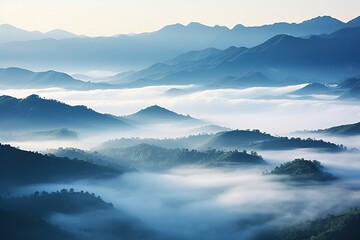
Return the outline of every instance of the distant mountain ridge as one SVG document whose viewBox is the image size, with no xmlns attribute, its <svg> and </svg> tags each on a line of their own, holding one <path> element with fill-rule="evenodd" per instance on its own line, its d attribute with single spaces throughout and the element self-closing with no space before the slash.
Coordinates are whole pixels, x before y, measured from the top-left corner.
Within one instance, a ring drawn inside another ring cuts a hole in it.
<svg viewBox="0 0 360 240">
<path fill-rule="evenodd" d="M 144 82 L 145 78 L 149 84 L 210 84 L 215 81 L 224 77 L 231 76 L 241 76 L 250 72 L 259 72 L 285 85 L 306 82 L 308 78 L 318 78 L 325 82 L 333 81 L 351 75 L 356 75 L 360 74 L 360 49 L 357 44 L 360 40 L 360 27 L 350 28 L 340 30 L 329 35 L 313 36 L 307 39 L 294 37 L 287 35 L 278 35 L 272 38 L 260 45 L 253 48 L 242 48 L 231 47 L 222 51 L 211 51 L 210 55 L 206 49 L 204 54 L 200 51 L 196 53 L 186 54 L 174 58 L 175 60 L 168 63 L 161 63 L 155 64 L 147 68 L 124 77 L 120 81 Z M 288 75 L 301 78 L 297 80 L 289 79 Z M 205 56 L 194 59 L 193 55 Z"/>
<path fill-rule="evenodd" d="M 34 72 L 24 69 L 13 67 L 10 68 L 0 69 L 0 89 L 3 88 L 7 89 L 10 88 L 14 88 L 18 89 L 25 88 L 50 88 L 54 87 L 63 88 L 79 89 L 83 90 L 96 89 L 112 88 L 116 88 L 116 86 L 112 86 L 108 84 L 104 83 L 98 83 L 84 82 L 73 78 L 69 75 L 61 72 L 57 72 L 52 70 L 44 72 Z"/>
<path fill-rule="evenodd" d="M 134 69 L 143 68 L 156 62 L 164 62 L 177 55 L 190 51 L 212 48 L 226 49 L 231 46 L 242 47 L 253 47 L 279 34 L 286 34 L 298 37 L 326 34 L 348 27 L 359 27 L 357 18 L 347 24 L 328 16 L 324 16 L 308 20 L 298 24 L 292 23 L 278 23 L 256 27 L 245 27 L 239 24 L 232 29 L 220 26 L 211 27 L 196 23 L 191 23 L 186 26 L 180 24 L 170 25 L 154 32 L 131 35 L 121 35 L 110 37 L 81 38 L 77 37 L 57 40 L 48 38 L 38 40 L 22 42 L 9 42 L 0 44 L 0 64 L 7 66 L 18 66 L 32 69 L 40 65 L 49 69 L 54 69 L 60 64 L 65 71 L 73 70 L 90 70 L 102 68 L 115 70 L 122 66 L 127 66 L 127 69 Z M 23 49 L 19 53 L 17 49 Z"/>
<path fill-rule="evenodd" d="M 0 26 L 0 44 L 9 42 L 18 41 L 28 41 L 44 39 L 48 38 L 59 39 L 73 38 L 80 37 L 85 37 L 83 36 L 77 35 L 63 30 L 57 29 L 45 33 L 38 31 L 29 31 L 15 27 L 9 24 L 3 24 L 1 25 Z"/>
</svg>

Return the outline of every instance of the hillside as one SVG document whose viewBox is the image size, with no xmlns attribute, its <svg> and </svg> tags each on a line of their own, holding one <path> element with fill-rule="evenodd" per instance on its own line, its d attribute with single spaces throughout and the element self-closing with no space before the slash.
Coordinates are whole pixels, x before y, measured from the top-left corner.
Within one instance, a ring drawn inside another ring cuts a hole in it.
<svg viewBox="0 0 360 240">
<path fill-rule="evenodd" d="M 74 189 L 66 190 L 68 189 L 62 189 L 61 191 L 53 192 L 37 192 L 31 196 L 13 197 L 8 198 L 4 197 L 0 200 L 0 208 L 23 214 L 25 214 L 36 217 L 44 218 L 49 216 L 53 213 L 74 214 L 97 210 L 106 210 L 113 209 L 113 205 L 109 203 L 104 202 L 99 196 L 95 196 L 95 194 L 87 192 L 75 192 Z"/>
<path fill-rule="evenodd" d="M 319 161 L 313 160 L 296 159 L 291 162 L 287 162 L 278 166 L 268 174 L 273 175 L 282 175 L 289 176 L 293 180 L 303 180 L 324 181 L 335 180 L 336 178 L 331 174 L 325 171 L 324 168 Z"/>
<path fill-rule="evenodd" d="M 86 179 L 109 178 L 117 176 L 123 172 L 112 168 L 95 165 L 88 162 L 77 160 L 71 160 L 67 158 L 60 158 L 22 150 L 12 147 L 9 145 L 0 145 L 0 193 L 10 188 L 17 186 L 31 185 L 37 183 L 44 183 L 65 182 Z"/>
<path fill-rule="evenodd" d="M 351 211 L 340 215 L 331 215 L 327 217 L 311 221 L 290 227 L 286 228 L 275 233 L 267 233 L 256 239 L 271 240 L 336 240 L 341 239 L 354 240 L 358 240 L 360 237 L 360 211 L 356 209 Z"/>
<path fill-rule="evenodd" d="M 37 95 L 31 95 L 26 98 L 20 99 L 8 96 L 0 96 L 0 123 L 6 130 L 45 130 L 59 128 L 84 129 L 93 130 L 104 128 L 127 128 L 130 126 L 119 118 L 109 115 L 98 113 L 84 106 L 71 106 L 61 102 L 42 98 Z"/>
<path fill-rule="evenodd" d="M 192 116 L 186 115 L 182 115 L 164 108 L 157 105 L 154 105 L 141 110 L 131 115 L 125 116 L 124 115 L 124 119 L 132 121 L 139 123 L 157 123 L 157 124 L 174 122 L 175 123 L 180 123 L 199 124 L 203 123 L 202 121 L 191 117 Z"/>
<path fill-rule="evenodd" d="M 0 238 L 2 239 L 21 240 L 25 239 L 48 240 L 65 240 L 63 239 L 71 240 L 75 240 L 76 238 L 70 234 L 64 231 L 57 227 L 51 225 L 45 221 L 38 218 L 29 216 L 25 214 L 20 214 L 16 213 L 6 210 L 0 209 Z"/>
</svg>

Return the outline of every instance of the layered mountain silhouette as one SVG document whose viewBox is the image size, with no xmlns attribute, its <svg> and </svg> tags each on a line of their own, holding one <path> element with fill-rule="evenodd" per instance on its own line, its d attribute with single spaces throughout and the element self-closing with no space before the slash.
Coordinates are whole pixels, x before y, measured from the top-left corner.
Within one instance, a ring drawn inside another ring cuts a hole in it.
<svg viewBox="0 0 360 240">
<path fill-rule="evenodd" d="M 39 72 L 34 72 L 24 69 L 12 67 L 10 68 L 0 69 L 0 89 L 14 88 L 18 89 L 25 88 L 49 88 L 53 87 L 86 90 L 93 89 L 116 88 L 116 86 L 113 86 L 106 83 L 96 83 L 86 82 L 75 79 L 69 75 L 65 73 L 53 71 Z"/>
<path fill-rule="evenodd" d="M 62 30 L 58 29 L 54 30 L 44 33 L 37 31 L 27 31 L 13 26 L 8 24 L 2 24 L 4 25 L 0 25 L 0 44 L 9 42 L 20 41 L 27 41 L 44 39 L 48 38 L 57 39 L 57 40 L 71 38 L 80 37 L 84 37 Z"/>
<path fill-rule="evenodd" d="M 249 48 L 240 47 L 242 48 L 231 47 L 222 51 L 217 51 L 206 49 L 204 54 L 202 51 L 189 53 L 176 57 L 174 61 L 156 64 L 146 69 L 137 72 L 123 78 L 123 81 L 135 80 L 142 81 L 145 79 L 151 80 L 160 84 L 181 84 L 185 83 L 202 84 L 209 84 L 227 76 L 241 76 L 253 71 L 262 73 L 273 79 L 279 80 L 279 82 L 285 85 L 307 82 L 309 78 L 316 78 L 321 80 L 321 82 L 332 82 L 350 75 L 359 75 L 360 63 L 360 50 L 357 45 L 360 40 L 360 27 L 343 29 L 328 35 L 312 36 L 308 38 L 300 38 L 287 35 L 278 35 L 270 39 L 257 47 Z M 295 77 L 299 79 L 294 80 Z"/>
<path fill-rule="evenodd" d="M 88 129 L 117 128 L 128 128 L 130 125 L 123 120 L 114 116 L 98 113 L 84 106 L 71 106 L 55 100 L 50 100 L 41 98 L 37 95 L 31 95 L 26 98 L 20 99 L 8 96 L 0 96 L 0 122 L 4 130 L 38 130 L 43 129 L 45 130 L 57 128 Z"/>
<path fill-rule="evenodd" d="M 23 42 L 8 42 L 0 45 L 1 64 L 8 66 L 20 66 L 26 68 L 33 68 L 40 65 L 49 69 L 54 69 L 58 64 L 67 70 L 82 69 L 91 70 L 101 68 L 119 69 L 119 66 L 136 67 L 142 67 L 157 62 L 163 62 L 172 57 L 188 51 L 205 49 L 211 47 L 222 49 L 232 46 L 243 47 L 253 47 L 279 34 L 286 34 L 298 37 L 326 34 L 348 27 L 359 27 L 357 18 L 346 24 L 329 16 L 325 16 L 308 20 L 298 24 L 290 23 L 278 23 L 256 27 L 246 27 L 240 24 L 231 29 L 220 26 L 209 27 L 198 23 L 191 23 L 185 26 L 180 24 L 170 25 L 154 32 L 131 35 L 119 35 L 111 37 L 81 38 L 72 38 L 57 40 L 44 37 L 40 40 Z M 19 53 L 17 49 L 23 49 Z"/>
</svg>

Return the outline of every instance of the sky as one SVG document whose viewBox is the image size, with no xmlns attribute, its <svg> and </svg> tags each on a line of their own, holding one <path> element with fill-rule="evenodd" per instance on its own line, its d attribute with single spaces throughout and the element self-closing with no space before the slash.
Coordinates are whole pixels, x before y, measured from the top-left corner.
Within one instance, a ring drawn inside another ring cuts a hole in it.
<svg viewBox="0 0 360 240">
<path fill-rule="evenodd" d="M 60 29 L 91 36 L 136 33 L 154 31 L 166 25 L 177 23 L 187 24 L 191 22 L 200 22 L 209 26 L 220 25 L 232 27 L 240 23 L 247 26 L 263 25 L 281 21 L 290 22 L 298 22 L 318 16 L 330 15 L 343 21 L 348 21 L 360 15 L 360 0 L 354 0 L 270 0 L 151 0 L 75 0 L 0 0 L 0 24 L 7 23 L 28 30 L 38 30 L 44 32 L 56 29 Z"/>
</svg>

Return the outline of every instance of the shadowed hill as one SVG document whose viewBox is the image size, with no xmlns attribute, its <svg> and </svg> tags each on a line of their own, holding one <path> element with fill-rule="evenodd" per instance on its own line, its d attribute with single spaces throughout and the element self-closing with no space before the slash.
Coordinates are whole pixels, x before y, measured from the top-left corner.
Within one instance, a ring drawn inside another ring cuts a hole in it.
<svg viewBox="0 0 360 240">
<path fill-rule="evenodd" d="M 336 178 L 331 174 L 325 171 L 324 168 L 319 161 L 313 160 L 295 159 L 294 161 L 285 163 L 277 167 L 268 174 L 273 175 L 280 175 L 289 176 L 293 180 L 305 180 L 324 181 L 335 180 Z"/>
<path fill-rule="evenodd" d="M 5 190 L 14 186 L 29 185 L 37 183 L 43 183 L 75 181 L 75 180 L 88 179 L 105 178 L 116 177 L 123 172 L 112 168 L 95 165 L 84 161 L 76 160 L 71 160 L 67 158 L 60 158 L 22 150 L 6 145 L 0 145 L 0 189 Z"/>
</svg>

